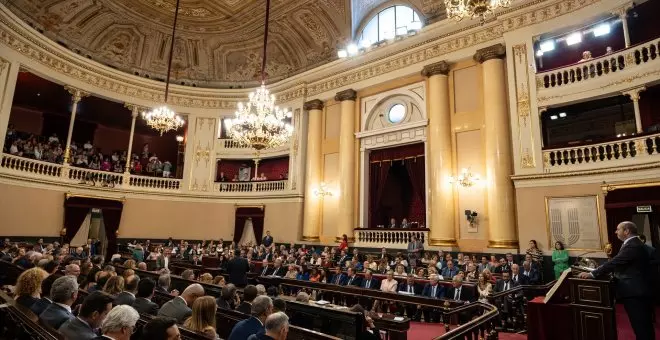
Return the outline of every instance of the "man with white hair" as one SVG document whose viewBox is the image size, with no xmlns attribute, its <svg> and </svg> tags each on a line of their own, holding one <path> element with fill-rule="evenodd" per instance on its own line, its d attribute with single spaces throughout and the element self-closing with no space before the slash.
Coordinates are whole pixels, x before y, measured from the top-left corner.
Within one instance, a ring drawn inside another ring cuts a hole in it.
<svg viewBox="0 0 660 340">
<path fill-rule="evenodd" d="M 266 295 L 267 293 L 267 291 L 264 285 L 260 284 L 256 285 L 257 290 L 257 294 L 260 295 Z"/>
<path fill-rule="evenodd" d="M 255 334 L 259 335 L 265 333 L 264 324 L 268 316 L 273 312 L 273 304 L 271 298 L 267 296 L 258 296 L 253 300 L 252 307 L 252 316 L 249 318 L 241 321 L 236 324 L 232 330 L 228 339 L 229 340 L 241 340 L 246 339 L 251 335 Z"/>
<path fill-rule="evenodd" d="M 186 319 L 192 315 L 192 307 L 194 302 L 197 298 L 205 295 L 204 288 L 199 284 L 190 284 L 181 295 L 174 298 L 163 305 L 158 312 L 158 316 L 169 317 L 176 319 L 178 323 L 183 323 Z"/>
<path fill-rule="evenodd" d="M 48 325 L 55 329 L 57 329 L 68 320 L 75 318 L 71 310 L 71 305 L 76 301 L 78 294 L 78 288 L 79 288 L 76 277 L 70 276 L 62 276 L 54 281 L 51 290 L 51 300 L 54 302 L 48 306 L 39 316 L 40 322 Z"/>
<path fill-rule="evenodd" d="M 285 313 L 281 312 L 277 312 L 270 315 L 266 318 L 265 325 L 265 333 L 259 334 L 254 334 L 249 337 L 248 340 L 286 340 L 289 329 L 289 318 Z"/>
<path fill-rule="evenodd" d="M 70 276 L 72 276 L 76 278 L 80 275 L 81 271 L 80 267 L 78 265 L 74 264 L 70 264 L 65 267 L 65 275 Z"/>
<path fill-rule="evenodd" d="M 127 305 L 118 305 L 109 312 L 104 321 L 101 328 L 103 335 L 97 339 L 128 340 L 130 340 L 131 336 L 135 330 L 136 324 L 140 317 L 139 313 L 134 309 Z"/>
</svg>

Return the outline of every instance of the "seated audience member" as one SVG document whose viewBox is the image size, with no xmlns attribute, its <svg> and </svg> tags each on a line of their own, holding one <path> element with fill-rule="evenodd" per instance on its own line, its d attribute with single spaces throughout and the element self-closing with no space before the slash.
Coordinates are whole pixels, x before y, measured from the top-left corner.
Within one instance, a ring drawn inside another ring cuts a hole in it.
<svg viewBox="0 0 660 340">
<path fill-rule="evenodd" d="M 528 277 L 521 275 L 520 271 L 520 267 L 516 264 L 511 265 L 511 275 L 510 273 L 511 280 L 519 284 L 520 285 L 524 284 L 528 284 Z"/>
<path fill-rule="evenodd" d="M 381 340 L 380 332 L 375 326 L 372 318 L 366 315 L 366 312 L 362 305 L 356 304 L 348 310 L 352 312 L 357 312 L 361 314 L 363 318 L 363 327 L 357 335 L 357 339 L 364 340 Z"/>
<path fill-rule="evenodd" d="M 397 290 L 398 283 L 399 282 L 394 279 L 394 272 L 390 270 L 390 271 L 387 272 L 387 276 L 386 279 L 385 279 L 380 282 L 380 290 L 384 292 L 396 292 Z M 367 277 L 367 274 L 365 274 L 365 281 Z"/>
<path fill-rule="evenodd" d="M 175 319 L 171 318 L 161 317 L 155 317 L 145 324 L 142 330 L 142 339 L 149 340 L 154 340 L 158 339 L 167 340 L 180 340 L 181 336 Z"/>
<path fill-rule="evenodd" d="M 51 300 L 54 302 L 48 306 L 39 316 L 40 322 L 49 326 L 55 329 L 57 329 L 68 320 L 75 318 L 71 311 L 71 307 L 76 300 L 78 295 L 78 284 L 75 278 L 70 276 L 63 276 L 55 280 L 51 289 Z"/>
<path fill-rule="evenodd" d="M 478 281 L 476 286 L 479 296 L 478 300 L 481 302 L 488 302 L 488 297 L 492 294 L 493 288 L 492 290 L 492 285 L 486 277 L 485 273 L 480 273 L 478 277 Z"/>
<path fill-rule="evenodd" d="M 288 268 L 288 270 L 284 277 L 284 278 L 289 279 L 296 279 L 298 272 L 297 267 L 294 265 L 289 265 Z"/>
<path fill-rule="evenodd" d="M 216 285 L 223 287 L 226 284 L 224 276 L 220 275 L 216 275 L 213 279 L 213 284 Z"/>
<path fill-rule="evenodd" d="M 408 276 L 406 275 L 405 269 L 403 265 L 399 264 L 400 265 L 396 265 L 395 270 L 395 276 L 402 277 Z"/>
<path fill-rule="evenodd" d="M 257 284 L 256 286 L 257 292 L 257 296 L 264 295 L 266 295 L 266 290 L 265 286 L 261 284 Z"/>
<path fill-rule="evenodd" d="M 251 335 L 255 334 L 258 336 L 264 333 L 264 324 L 267 318 L 273 312 L 273 304 L 271 298 L 266 296 L 258 296 L 254 301 L 252 305 L 252 316 L 249 318 L 238 322 L 233 328 L 227 340 L 241 340 L 246 339 Z"/>
<path fill-rule="evenodd" d="M 344 267 L 346 264 L 348 260 L 349 262 L 350 257 L 347 255 L 345 250 L 341 250 L 340 254 L 337 261 L 337 266 Z"/>
<path fill-rule="evenodd" d="M 14 298 L 17 304 L 24 306 L 26 308 L 31 308 L 32 305 L 41 299 L 42 287 L 43 280 L 49 275 L 46 271 L 40 268 L 35 267 L 25 271 L 19 275 L 15 288 L 15 296 Z"/>
<path fill-rule="evenodd" d="M 320 277 L 319 271 L 315 268 L 312 268 L 310 273 L 309 276 L 309 281 L 312 282 L 318 282 Z"/>
<path fill-rule="evenodd" d="M 495 268 L 494 273 L 498 274 L 502 274 L 506 272 L 506 273 L 510 273 L 511 268 L 509 264 L 507 262 L 505 258 L 501 258 L 500 257 L 498 266 Z"/>
<path fill-rule="evenodd" d="M 445 297 L 455 300 L 465 302 L 469 302 L 473 301 L 474 297 L 470 289 L 464 289 L 463 284 L 463 279 L 460 277 L 454 277 L 452 280 L 452 287 L 450 287 L 445 295 Z"/>
<path fill-rule="evenodd" d="M 121 276 L 113 276 L 108 279 L 103 288 L 103 292 L 104 292 L 111 295 L 116 297 L 119 294 L 124 290 L 125 281 L 123 277 Z"/>
<path fill-rule="evenodd" d="M 310 274 L 307 268 L 307 265 L 305 264 L 301 264 L 300 267 L 300 269 L 297 274 L 296 277 L 297 280 L 305 281 L 309 281 L 309 278 Z"/>
<path fill-rule="evenodd" d="M 181 277 L 186 280 L 189 280 L 194 281 L 195 279 L 195 275 L 193 270 L 189 269 L 186 269 L 188 270 L 184 270 L 181 274 Z"/>
<path fill-rule="evenodd" d="M 107 315 L 102 324 L 101 330 L 104 337 L 98 337 L 101 339 L 126 340 L 130 340 L 132 335 L 136 328 L 136 324 L 140 317 L 137 311 L 128 305 L 120 305 L 114 307 Z"/>
<path fill-rule="evenodd" d="M 470 263 L 467 264 L 467 269 L 465 275 L 465 280 L 474 282 L 477 281 L 478 275 L 475 264 L 470 262 Z"/>
<path fill-rule="evenodd" d="M 158 311 L 158 305 L 150 300 L 153 298 L 155 290 L 156 285 L 152 278 L 147 278 L 139 281 L 136 295 L 135 300 L 132 304 L 132 307 L 137 310 L 141 314 L 145 314 L 155 316 Z"/>
<path fill-rule="evenodd" d="M 37 301 L 31 305 L 30 310 L 37 316 L 41 314 L 49 305 L 53 303 L 50 298 L 52 285 L 57 278 L 62 277 L 52 274 L 42 281 L 41 288 L 41 298 Z"/>
<path fill-rule="evenodd" d="M 351 286 L 355 286 L 359 287 L 361 284 L 362 280 L 357 274 L 355 269 L 351 267 L 350 266 L 347 270 L 347 277 L 345 281 L 344 285 Z"/>
<path fill-rule="evenodd" d="M 258 296 L 257 288 L 253 285 L 249 285 L 244 288 L 243 293 L 243 300 L 236 308 L 236 310 L 242 313 L 250 315 L 251 311 L 252 301 Z"/>
<path fill-rule="evenodd" d="M 112 308 L 113 299 L 111 296 L 101 292 L 94 292 L 87 296 L 83 301 L 77 318 L 68 319 L 58 330 L 61 333 L 68 339 L 90 340 L 97 337 L 95 330 L 101 327 L 103 321 Z"/>
<path fill-rule="evenodd" d="M 162 305 L 158 312 L 157 316 L 171 317 L 176 319 L 178 323 L 181 323 L 192 314 L 192 309 L 188 306 L 192 306 L 195 300 L 200 297 L 204 296 L 204 288 L 199 284 L 190 284 L 181 295 L 176 297 Z"/>
<path fill-rule="evenodd" d="M 269 262 L 267 259 L 263 259 L 262 262 L 262 268 L 260 272 L 260 275 L 263 276 L 267 276 L 272 275 L 274 269 L 269 267 Z"/>
<path fill-rule="evenodd" d="M 281 312 L 275 312 L 267 317 L 264 326 L 265 332 L 261 334 L 254 334 L 249 336 L 248 340 L 286 340 L 288 335 L 289 327 L 289 318 L 285 313 Z"/>
<path fill-rule="evenodd" d="M 491 264 L 488 261 L 488 257 L 484 255 L 485 256 L 481 256 L 481 262 L 478 264 L 477 269 L 478 273 L 480 273 L 484 271 L 486 269 L 492 270 Z"/>
<path fill-rule="evenodd" d="M 272 300 L 273 304 L 273 312 L 286 312 L 286 302 L 283 300 L 279 298 L 275 298 Z"/>
<path fill-rule="evenodd" d="M 70 264 L 65 266 L 65 275 L 72 276 L 78 279 L 79 276 L 81 272 L 80 266 L 76 264 Z"/>
<path fill-rule="evenodd" d="M 275 259 L 273 266 L 273 269 L 270 275 L 281 277 L 285 277 L 284 276 L 286 273 L 286 267 L 285 269 L 282 265 L 282 260 L 278 258 L 279 259 Z"/>
<path fill-rule="evenodd" d="M 371 270 L 366 270 L 364 274 L 364 277 L 361 282 L 360 285 L 361 288 L 370 289 L 379 289 L 381 285 L 381 284 L 378 279 L 374 278 L 373 279 L 373 274 Z M 396 288 L 396 284 L 394 283 L 394 284 Z"/>
<path fill-rule="evenodd" d="M 135 296 L 140 280 L 139 276 L 135 275 L 131 275 L 125 279 L 125 285 L 124 290 L 115 297 L 114 305 L 120 305 L 124 304 L 129 306 L 133 304 L 136 298 Z"/>
<path fill-rule="evenodd" d="M 429 278 L 429 282 L 424 287 L 422 292 L 422 296 L 434 298 L 443 298 L 445 295 L 445 290 L 443 286 L 438 283 L 439 279 L 437 275 L 431 275 Z M 436 311 L 431 308 L 423 308 L 424 318 L 426 322 L 439 322 L 439 315 Z"/>
<path fill-rule="evenodd" d="M 147 264 L 144 262 L 140 262 L 139 264 L 138 262 L 137 268 L 138 270 L 147 271 L 148 269 Z"/>
<path fill-rule="evenodd" d="M 158 281 L 155 290 L 156 291 L 166 294 L 170 294 L 169 289 L 169 287 L 171 282 L 171 278 L 169 274 L 161 274 L 163 275 L 159 275 Z"/>
<path fill-rule="evenodd" d="M 420 295 L 422 291 L 419 285 L 415 281 L 413 274 L 409 274 L 405 282 L 400 284 L 397 291 L 404 292 L 414 295 Z M 401 311 L 405 310 L 408 318 L 415 321 L 420 321 L 420 316 L 417 312 L 417 306 L 413 304 L 401 304 L 400 309 Z"/>
<path fill-rule="evenodd" d="M 204 296 L 197 298 L 193 304 L 191 317 L 187 318 L 183 325 L 186 328 L 195 332 L 202 333 L 212 339 L 217 339 L 219 338 L 216 332 L 216 318 L 215 316 L 217 308 L 215 299 L 211 296 Z"/>
<path fill-rule="evenodd" d="M 526 284 L 535 285 L 540 284 L 540 277 L 538 269 L 534 268 L 530 262 L 524 260 L 523 265 L 523 271 L 522 276 L 525 277 L 525 283 L 520 283 L 522 284 Z"/>
<path fill-rule="evenodd" d="M 338 266 L 335 268 L 335 272 L 331 280 L 332 285 L 333 284 L 340 285 L 345 285 L 346 279 L 347 279 L 345 274 L 344 274 L 339 266 Z"/>
<path fill-rule="evenodd" d="M 498 292 L 503 292 L 518 286 L 519 284 L 510 280 L 510 272 L 506 271 L 502 273 L 502 279 L 497 282 L 495 287 L 495 291 Z"/>
<path fill-rule="evenodd" d="M 440 271 L 440 275 L 444 278 L 447 279 L 451 279 L 458 274 L 458 269 L 455 265 L 453 261 L 449 261 L 446 266 Z"/>
<path fill-rule="evenodd" d="M 239 303 L 239 298 L 237 294 L 237 289 L 235 285 L 230 283 L 223 287 L 221 291 L 221 295 L 216 301 L 218 306 L 223 309 L 234 310 Z"/>
<path fill-rule="evenodd" d="M 207 284 L 212 284 L 213 280 L 213 276 L 209 273 L 203 273 L 203 274 L 199 276 L 199 282 Z"/>
</svg>

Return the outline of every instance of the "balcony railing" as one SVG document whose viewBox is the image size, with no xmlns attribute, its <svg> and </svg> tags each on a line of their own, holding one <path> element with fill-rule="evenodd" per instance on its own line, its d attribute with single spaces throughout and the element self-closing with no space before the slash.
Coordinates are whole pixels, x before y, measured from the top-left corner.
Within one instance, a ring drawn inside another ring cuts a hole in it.
<svg viewBox="0 0 660 340">
<path fill-rule="evenodd" d="M 244 146 L 231 139 L 217 139 L 215 147 L 215 152 L 217 153 L 217 157 L 222 158 L 252 159 L 256 157 L 256 150 L 252 148 Z M 261 150 L 260 155 L 261 158 L 265 158 L 285 155 L 289 153 L 290 143 L 285 144 L 276 148 Z"/>
<path fill-rule="evenodd" d="M 428 246 L 428 229 L 393 229 L 371 228 L 354 228 L 355 240 L 356 240 L 355 245 L 359 247 L 392 248 L 405 249 L 407 246 L 412 236 L 416 236 L 419 240 L 421 238 L 425 246 Z"/>
<path fill-rule="evenodd" d="M 131 175 L 129 179 L 129 185 L 132 187 L 149 189 L 162 190 L 180 190 L 181 181 L 180 179 L 164 178 L 143 176 Z"/>
<path fill-rule="evenodd" d="M 214 184 L 215 191 L 224 192 L 268 192 L 283 191 L 287 190 L 287 186 L 288 180 L 282 180 L 280 181 L 250 182 L 219 182 Z"/>
<path fill-rule="evenodd" d="M 14 156 L 10 154 L 2 154 L 2 158 L 0 164 L 0 168 L 14 172 L 19 172 L 25 174 L 48 177 L 60 177 L 62 172 L 62 165 L 46 162 L 36 160 L 22 157 Z"/>
<path fill-rule="evenodd" d="M 543 154 L 545 172 L 558 171 L 585 170 L 599 168 L 621 166 L 660 160 L 660 133 L 650 135 L 634 137 L 595 144 L 544 150 Z"/>
<path fill-rule="evenodd" d="M 632 68 L 651 63 L 656 63 L 660 62 L 660 38 L 649 42 L 630 47 L 621 51 L 580 63 L 536 74 L 537 89 L 562 88 L 572 84 L 583 84 L 591 80 L 610 76 Z"/>
<path fill-rule="evenodd" d="M 241 144 L 232 139 L 221 139 L 221 143 L 222 143 L 224 148 L 227 149 L 249 149 L 250 147 Z"/>
<path fill-rule="evenodd" d="M 110 187 L 121 186 L 123 183 L 123 174 L 80 168 L 71 167 L 68 172 L 68 179 L 76 183 L 94 186 Z"/>
</svg>

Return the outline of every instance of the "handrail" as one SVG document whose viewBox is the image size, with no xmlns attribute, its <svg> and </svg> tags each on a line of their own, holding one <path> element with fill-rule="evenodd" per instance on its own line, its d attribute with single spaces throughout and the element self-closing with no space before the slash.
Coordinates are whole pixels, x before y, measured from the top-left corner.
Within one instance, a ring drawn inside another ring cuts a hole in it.
<svg viewBox="0 0 660 340">
<path fill-rule="evenodd" d="M 488 300 L 499 298 L 510 294 L 515 292 L 527 290 L 549 290 L 556 283 L 556 279 L 546 284 L 540 285 L 520 285 L 511 289 L 500 292 L 494 293 L 488 296 Z"/>
<path fill-rule="evenodd" d="M 491 322 L 493 320 L 499 315 L 499 310 L 493 305 L 481 302 L 476 302 L 465 306 L 452 309 L 451 311 L 443 313 L 447 315 L 469 311 L 467 310 L 480 309 L 487 310 L 487 312 L 482 314 L 466 323 L 438 337 L 433 339 L 436 340 L 459 339 L 470 335 L 469 339 L 473 339 L 470 334 L 478 333 L 481 339 L 491 339 L 494 328 Z"/>
</svg>

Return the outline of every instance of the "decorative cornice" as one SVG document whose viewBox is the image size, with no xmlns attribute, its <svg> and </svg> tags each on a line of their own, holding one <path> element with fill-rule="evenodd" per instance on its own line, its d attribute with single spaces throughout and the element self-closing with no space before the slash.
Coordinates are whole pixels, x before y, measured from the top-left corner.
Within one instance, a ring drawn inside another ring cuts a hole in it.
<svg viewBox="0 0 660 340">
<path fill-rule="evenodd" d="M 351 89 L 347 89 L 337 93 L 334 97 L 336 101 L 347 101 L 345 100 L 355 101 L 357 97 L 357 93 L 355 90 Z"/>
<path fill-rule="evenodd" d="M 318 99 L 315 99 L 304 103 L 303 109 L 308 111 L 311 110 L 322 110 L 324 106 L 324 102 Z"/>
<path fill-rule="evenodd" d="M 90 95 L 90 93 L 69 85 L 65 85 L 64 88 L 66 90 L 72 95 L 72 101 L 75 103 L 81 102 L 82 98 L 86 97 Z"/>
<path fill-rule="evenodd" d="M 476 62 L 482 63 L 489 60 L 496 59 L 503 59 L 506 55 L 506 47 L 502 43 L 494 45 L 488 47 L 477 50 L 473 57 Z"/>
<path fill-rule="evenodd" d="M 421 72 L 422 76 L 429 77 L 435 75 L 448 75 L 448 74 L 450 70 L 450 64 L 446 61 L 441 61 L 439 62 L 424 66 Z"/>
</svg>

